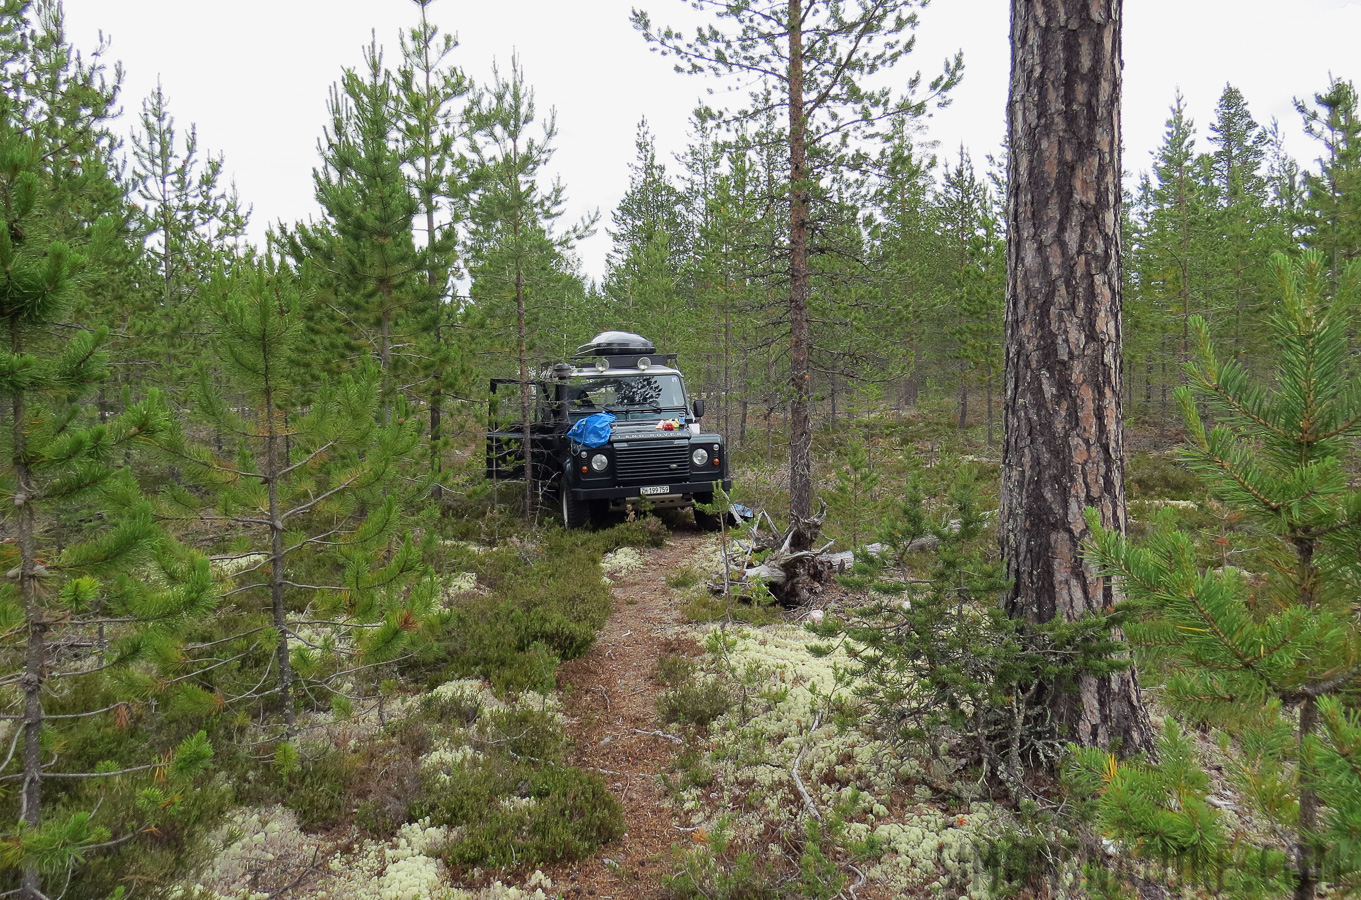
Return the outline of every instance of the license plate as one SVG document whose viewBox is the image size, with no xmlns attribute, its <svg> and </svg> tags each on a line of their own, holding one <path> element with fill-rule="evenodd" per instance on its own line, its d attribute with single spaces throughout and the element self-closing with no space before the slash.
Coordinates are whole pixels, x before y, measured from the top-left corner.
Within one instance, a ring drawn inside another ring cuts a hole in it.
<svg viewBox="0 0 1361 900">
<path fill-rule="evenodd" d="M 654 486 L 643 487 L 639 490 L 641 495 L 663 495 L 671 492 L 670 486 L 666 485 Z"/>
</svg>

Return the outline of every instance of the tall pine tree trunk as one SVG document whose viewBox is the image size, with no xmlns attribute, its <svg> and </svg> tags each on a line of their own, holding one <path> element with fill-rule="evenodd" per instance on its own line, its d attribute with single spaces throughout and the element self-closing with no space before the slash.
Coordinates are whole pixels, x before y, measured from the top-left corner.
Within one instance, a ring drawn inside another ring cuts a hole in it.
<svg viewBox="0 0 1361 900">
<path fill-rule="evenodd" d="M 1159 410 L 1159 436 L 1161 437 L 1164 433 L 1165 424 L 1168 413 L 1168 392 L 1169 381 L 1168 370 L 1168 339 L 1165 333 L 1161 340 L 1160 365 L 1161 382 L 1160 387 Z"/>
<path fill-rule="evenodd" d="M 383 278 L 378 280 L 378 289 L 383 305 L 380 316 L 380 336 L 379 359 L 382 372 L 382 422 L 385 426 L 389 422 L 393 385 L 391 374 L 391 325 L 393 285 L 390 279 Z"/>
<path fill-rule="evenodd" d="M 271 566 L 270 579 L 272 620 L 278 635 L 276 658 L 279 669 L 279 683 L 284 715 L 286 737 L 291 739 L 296 731 L 296 716 L 293 692 L 294 674 L 291 666 L 289 634 L 284 594 L 285 580 L 284 524 L 278 491 L 280 474 L 286 467 L 279 454 L 280 436 L 275 426 L 276 409 L 273 405 L 273 387 L 270 383 L 269 363 L 265 361 L 264 408 L 261 413 L 266 419 L 264 473 L 267 484 L 269 525 L 271 540 Z"/>
<path fill-rule="evenodd" d="M 1310 695 L 1302 702 L 1299 717 L 1298 741 L 1299 763 L 1299 809 L 1298 830 L 1293 851 L 1296 874 L 1295 900 L 1314 900 L 1320 874 L 1317 869 L 1314 847 L 1318 837 L 1319 800 L 1314 782 L 1316 777 L 1310 744 L 1319 725 L 1319 715 L 1316 698 Z"/>
<path fill-rule="evenodd" d="M 44 715 L 42 696 L 46 662 L 46 620 L 38 593 L 36 566 L 36 518 L 33 505 L 34 493 L 31 470 L 28 465 L 27 438 L 24 430 L 27 418 L 23 393 L 17 390 L 12 399 L 12 462 L 15 474 L 16 535 L 20 559 L 18 575 L 20 598 L 24 608 L 26 635 L 24 672 L 21 681 L 24 693 L 23 736 L 24 743 L 23 778 L 20 794 L 21 819 L 28 828 L 35 830 L 41 826 L 42 778 L 42 735 Z M 39 872 L 35 861 L 25 854 L 23 858 L 21 882 L 25 900 L 35 900 L 42 895 Z M 24 350 L 17 318 L 11 318 L 11 349 L 17 358 Z"/>
<path fill-rule="evenodd" d="M 1152 352 L 1150 348 L 1145 362 L 1144 381 L 1144 406 L 1146 415 L 1151 415 L 1152 409 L 1152 391 L 1154 367 L 1154 361 Z"/>
<path fill-rule="evenodd" d="M 1123 532 L 1126 526 L 1121 405 L 1120 131 L 1121 0 L 1011 0 L 1012 71 L 1009 104 L 1009 172 L 1006 322 L 1005 424 L 1001 495 L 1001 541 L 1011 587 L 1004 604 L 1012 615 L 1040 623 L 1060 616 L 1070 620 L 1111 609 L 1118 598 L 1111 580 L 1100 577 L 1081 547 L 1089 534 L 1083 510 L 1096 507 L 1105 526 Z M 1100 677 L 1082 676 L 1076 693 L 1055 696 L 1054 713 L 1078 743 L 1135 752 L 1153 747 L 1153 737 L 1133 670 Z"/>
<path fill-rule="evenodd" d="M 533 465 L 531 388 L 528 358 L 528 330 L 524 275 L 524 250 L 522 228 L 525 218 L 525 199 L 519 177 L 514 177 L 511 200 L 512 217 L 513 262 L 514 266 L 513 283 L 516 306 L 516 339 L 518 362 L 522 444 L 525 483 L 524 492 L 525 516 L 533 516 L 537 508 L 536 495 L 537 480 Z M 509 160 L 512 170 L 518 172 L 520 164 L 518 136 L 512 138 Z M 563 482 L 561 489 L 566 491 L 567 487 Z"/>
<path fill-rule="evenodd" d="M 526 515 L 533 515 L 536 508 L 535 495 L 537 479 L 533 464 L 531 387 L 529 377 L 526 318 L 523 273 L 520 266 L 519 247 L 519 222 L 515 224 L 516 252 L 514 281 L 517 321 L 517 350 L 519 369 L 520 406 L 522 434 L 522 454 L 524 466 L 525 492 L 524 497 Z M 568 489 L 564 482 L 562 490 Z"/>
<path fill-rule="evenodd" d="M 1294 900 L 1315 900 L 1320 875 L 1316 851 L 1319 823 L 1319 800 L 1316 783 L 1318 775 L 1312 745 L 1320 720 L 1316 696 L 1307 694 L 1301 702 L 1298 723 L 1298 766 L 1299 802 L 1298 825 L 1293 848 L 1296 882 Z M 1296 542 L 1295 549 L 1297 560 L 1295 567 L 1300 605 L 1308 610 L 1317 604 L 1322 575 L 1316 557 L 1318 539 Z"/>
<path fill-rule="evenodd" d="M 790 298 L 791 358 L 790 513 L 794 536 L 790 547 L 796 551 L 809 549 L 815 537 L 804 524 L 812 518 L 811 331 L 809 308 L 810 281 L 808 240 L 809 214 L 803 87 L 802 0 L 788 0 L 789 51 L 788 79 L 790 174 Z"/>
<path fill-rule="evenodd" d="M 740 415 L 738 441 L 738 447 L 745 448 L 750 400 L 749 357 L 750 353 L 745 351 L 742 355 L 741 372 L 741 379 L 742 389 L 740 403 Z"/>
<path fill-rule="evenodd" d="M 921 350 L 918 335 L 918 330 L 914 328 L 912 332 L 912 369 L 904 387 L 903 395 L 904 403 L 907 409 L 915 410 L 918 406 L 921 389 Z"/>
<path fill-rule="evenodd" d="M 442 435 L 443 370 L 435 372 L 430 396 L 429 429 L 429 443 L 432 472 L 436 480 L 431 489 L 431 497 L 437 501 L 442 500 L 443 488 L 441 481 L 442 465 L 440 453 L 440 443 Z M 442 296 L 433 297 L 435 305 L 434 342 L 436 360 L 442 360 L 444 311 Z M 427 247 L 433 245 L 435 238 L 435 213 L 433 204 L 426 209 Z M 432 289 L 438 284 L 432 254 L 430 267 L 427 271 L 427 284 Z M 424 158 L 424 174 L 428 184 L 432 174 L 429 155 Z M 427 89 L 430 84 L 427 70 Z"/>
<path fill-rule="evenodd" d="M 444 374 L 441 370 L 437 375 L 430 397 L 429 434 L 429 443 L 432 471 L 436 480 L 431 489 L 431 497 L 437 501 L 443 498 L 441 447 L 442 431 L 442 404 L 443 398 L 442 381 Z M 442 321 L 443 309 L 436 314 L 442 318 L 436 323 L 434 331 L 434 341 L 437 355 L 442 347 L 443 336 Z"/>
<path fill-rule="evenodd" d="M 989 448 L 995 446 L 995 428 L 993 372 L 989 369 L 985 379 L 986 405 L 986 443 Z"/>
</svg>

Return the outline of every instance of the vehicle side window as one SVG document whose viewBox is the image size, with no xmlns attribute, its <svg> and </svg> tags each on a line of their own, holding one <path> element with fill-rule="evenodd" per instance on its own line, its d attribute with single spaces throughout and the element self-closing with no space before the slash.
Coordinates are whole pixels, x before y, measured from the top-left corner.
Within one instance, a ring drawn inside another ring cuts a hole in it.
<svg viewBox="0 0 1361 900">
<path fill-rule="evenodd" d="M 530 386 L 533 414 L 533 421 L 538 424 L 548 424 L 553 421 L 552 410 L 552 403 L 540 384 L 536 383 Z"/>
</svg>

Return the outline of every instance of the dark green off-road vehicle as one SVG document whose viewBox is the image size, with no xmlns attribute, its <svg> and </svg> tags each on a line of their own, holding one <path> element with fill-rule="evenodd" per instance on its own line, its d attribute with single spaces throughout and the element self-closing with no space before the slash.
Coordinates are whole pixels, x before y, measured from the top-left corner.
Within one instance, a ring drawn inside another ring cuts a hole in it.
<svg viewBox="0 0 1361 900">
<path fill-rule="evenodd" d="M 704 399 L 690 400 L 674 354 L 658 354 L 651 341 L 634 334 L 610 331 L 581 346 L 570 362 L 555 364 L 531 381 L 532 415 L 529 425 L 528 470 L 525 464 L 525 427 L 520 418 L 519 380 L 494 378 L 491 385 L 491 418 L 486 451 L 487 477 L 494 479 L 534 479 L 539 496 L 553 498 L 565 526 L 573 528 L 604 520 L 628 507 L 681 508 L 713 503 L 715 484 L 732 489 L 723 436 L 703 429 Z M 598 437 L 584 442 L 569 434 L 574 426 L 591 415 Z M 696 521 L 704 528 L 716 527 L 719 517 L 695 509 Z"/>
</svg>

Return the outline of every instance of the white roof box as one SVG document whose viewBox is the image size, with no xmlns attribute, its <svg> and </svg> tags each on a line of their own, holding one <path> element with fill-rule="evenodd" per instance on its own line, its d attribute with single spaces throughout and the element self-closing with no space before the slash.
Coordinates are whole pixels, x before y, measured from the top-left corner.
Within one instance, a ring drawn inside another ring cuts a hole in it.
<svg viewBox="0 0 1361 900">
<path fill-rule="evenodd" d="M 651 341 L 637 334 L 619 331 L 607 331 L 599 334 L 589 342 L 580 346 L 577 352 L 577 357 L 649 354 L 656 353 L 656 347 Z"/>
</svg>

